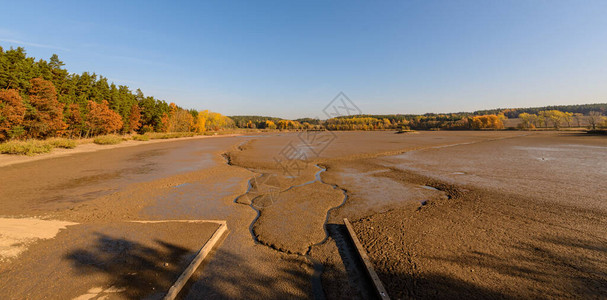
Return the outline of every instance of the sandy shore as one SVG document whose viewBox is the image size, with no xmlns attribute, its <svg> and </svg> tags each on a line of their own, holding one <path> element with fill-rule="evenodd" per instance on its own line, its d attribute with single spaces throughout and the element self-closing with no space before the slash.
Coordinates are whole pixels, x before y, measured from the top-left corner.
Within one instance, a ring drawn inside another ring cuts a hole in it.
<svg viewBox="0 0 607 300">
<path fill-rule="evenodd" d="M 71 225 L 52 238 L 28 243 L 19 256 L 2 264 L 1 268 L 27 280 L 12 280 L 14 294 L 0 293 L 1 298 L 41 298 L 42 291 L 25 294 L 34 285 L 52 289 L 56 283 L 34 272 L 36 259 L 59 256 L 67 279 L 77 283 L 83 273 L 71 272 L 83 268 L 91 278 L 105 278 L 95 283 L 102 290 L 132 290 L 139 296 L 155 294 L 146 287 L 125 281 L 112 281 L 111 270 L 86 266 L 58 246 L 69 241 L 88 253 L 102 254 L 105 246 L 95 243 L 95 228 L 108 228 L 111 224 L 136 220 L 199 219 L 226 219 L 232 232 L 186 288 L 183 298 L 365 298 L 370 295 L 366 280 L 349 253 L 341 222 L 344 217 L 351 219 L 392 298 L 470 297 L 475 298 L 550 297 L 559 298 L 594 297 L 606 293 L 607 268 L 604 224 L 607 219 L 605 181 L 607 177 L 607 140 L 603 137 L 554 132 L 422 132 L 415 134 L 397 134 L 387 132 L 338 132 L 320 139 L 293 133 L 253 136 L 230 136 L 220 139 L 188 139 L 117 147 L 109 151 L 89 151 L 0 167 L 0 216 L 7 218 L 31 218 L 78 223 L 82 233 L 70 236 Z M 170 243 L 170 229 L 158 228 L 158 237 L 116 227 L 111 239 L 123 236 L 135 244 L 158 245 Z M 278 163 L 294 145 L 303 160 L 287 169 Z M 90 290 L 90 284 L 76 287 L 73 294 L 61 298 L 79 297 Z M 192 234 L 179 237 L 186 243 L 197 244 L 202 237 Z M 159 260 L 152 257 L 142 265 L 161 274 L 154 267 Z M 108 263 L 130 258 L 107 256 Z M 112 298 L 130 298 L 123 292 L 115 292 Z"/>
</svg>

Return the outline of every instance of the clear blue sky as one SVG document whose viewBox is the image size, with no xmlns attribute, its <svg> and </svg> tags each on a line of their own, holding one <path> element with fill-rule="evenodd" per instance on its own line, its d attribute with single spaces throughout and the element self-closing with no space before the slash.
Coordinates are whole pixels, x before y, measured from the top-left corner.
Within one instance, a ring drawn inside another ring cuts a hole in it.
<svg viewBox="0 0 607 300">
<path fill-rule="evenodd" d="M 290 118 L 323 116 L 322 109 L 338 92 L 343 91 L 366 113 L 412 113 L 469 111 L 486 108 L 540 106 L 544 105 L 607 102 L 607 1 L 412 1 L 77 1 L 3 1 L 3 13 L 0 19 L 0 45 L 5 48 L 23 46 L 31 56 L 47 59 L 56 52 L 71 72 L 89 71 L 104 75 L 114 82 L 143 90 L 145 94 L 176 103 L 185 108 L 208 109 L 229 115 L 240 114 L 270 115 Z"/>
</svg>

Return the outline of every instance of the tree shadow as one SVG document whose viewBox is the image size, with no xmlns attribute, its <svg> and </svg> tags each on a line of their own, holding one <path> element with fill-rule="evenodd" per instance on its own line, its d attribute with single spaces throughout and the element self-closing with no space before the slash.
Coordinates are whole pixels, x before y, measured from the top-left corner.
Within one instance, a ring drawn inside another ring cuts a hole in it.
<svg viewBox="0 0 607 300">
<path fill-rule="evenodd" d="M 507 256 L 475 251 L 440 257 L 428 255 L 423 258 L 458 265 L 463 268 L 488 269 L 491 273 L 510 278 L 519 278 L 538 286 L 557 287 L 543 295 L 547 297 L 563 297 L 562 289 L 569 289 L 571 293 L 583 298 L 602 298 L 607 290 L 607 244 L 604 240 L 564 237 L 556 234 L 533 242 L 510 245 Z M 254 262 L 228 249 L 221 247 L 211 253 L 210 260 L 206 260 L 179 295 L 183 299 L 233 299 L 237 298 L 258 299 L 298 299 L 309 298 L 312 294 L 310 281 L 309 262 L 300 257 L 289 255 L 268 255 Z M 110 278 L 109 284 L 114 288 L 121 290 L 121 296 L 128 299 L 160 299 L 194 257 L 194 251 L 157 239 L 149 246 L 131 240 L 95 233 L 97 238 L 91 250 L 77 249 L 65 255 L 81 274 L 103 274 Z M 486 285 L 445 273 L 428 273 L 406 272 L 401 268 L 388 267 L 375 269 L 392 298 L 441 299 L 500 299 L 523 298 L 527 295 L 522 285 L 518 294 L 516 286 L 504 288 L 510 281 L 495 285 Z M 337 224 L 328 224 L 327 229 L 338 250 L 348 281 L 347 285 L 336 285 L 332 283 L 333 278 L 322 277 L 323 288 L 328 299 L 352 298 L 375 299 L 374 290 L 343 225 Z M 335 267 L 343 267 L 325 264 L 325 270 Z"/>
<path fill-rule="evenodd" d="M 67 259 L 71 260 L 77 271 L 81 274 L 88 274 L 103 273 L 110 276 L 110 286 L 114 289 L 121 291 L 121 296 L 131 299 L 139 299 L 146 298 L 157 299 L 163 296 L 196 254 L 188 249 L 156 239 L 153 246 L 149 246 L 122 238 L 117 238 L 104 234 L 96 232 L 97 239 L 91 250 L 79 249 L 72 251 L 66 255 Z"/>
<path fill-rule="evenodd" d="M 607 293 L 607 243 L 603 240 L 597 240 L 559 236 L 555 235 L 550 237 L 542 237 L 530 242 L 520 242 L 509 247 L 506 255 L 497 256 L 492 254 L 478 251 L 472 251 L 467 253 L 445 257 L 428 256 L 424 258 L 452 263 L 467 268 L 485 268 L 505 279 L 514 278 L 514 282 L 524 283 L 526 287 L 520 286 L 519 289 L 524 289 L 533 286 L 546 287 L 541 290 L 542 297 L 559 298 L 575 295 L 577 297 L 587 299 L 596 299 L 604 297 Z M 520 294 L 516 292 L 508 293 L 515 297 L 528 295 L 528 291 L 520 290 Z M 539 290 L 530 292 L 537 294 Z"/>
<path fill-rule="evenodd" d="M 79 274 L 95 278 L 109 278 L 107 285 L 102 287 L 103 292 L 97 296 L 105 296 L 108 289 L 119 291 L 120 297 L 128 299 L 161 299 L 191 261 L 195 254 L 191 249 L 187 249 L 161 240 L 156 240 L 149 244 L 143 244 L 129 239 L 119 238 L 96 232 L 96 239 L 93 245 L 66 253 L 65 258 L 71 261 Z M 178 299 L 308 299 L 312 293 L 310 272 L 311 264 L 305 257 L 290 255 L 270 255 L 252 260 L 250 256 L 243 256 L 223 247 L 219 247 L 212 251 L 178 295 Z"/>
<path fill-rule="evenodd" d="M 189 289 L 180 296 L 184 299 L 307 299 L 312 295 L 310 273 L 304 269 L 310 267 L 305 259 L 292 255 L 269 256 L 261 259 L 258 264 L 225 248 L 219 248 L 212 254 L 213 258 L 201 266 L 187 287 Z M 271 265 L 271 269 L 266 268 Z"/>
<path fill-rule="evenodd" d="M 510 296 L 500 292 L 449 276 L 441 274 L 424 274 L 423 278 L 410 274 L 403 273 L 378 271 L 379 276 L 392 299 L 495 299 L 517 299 L 517 297 Z"/>
</svg>

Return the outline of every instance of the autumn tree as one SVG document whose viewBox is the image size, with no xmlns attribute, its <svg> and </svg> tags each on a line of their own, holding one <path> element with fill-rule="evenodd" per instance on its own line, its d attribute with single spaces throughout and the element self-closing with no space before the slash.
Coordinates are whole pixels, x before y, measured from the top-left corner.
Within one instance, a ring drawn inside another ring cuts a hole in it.
<svg viewBox="0 0 607 300">
<path fill-rule="evenodd" d="M 108 102 L 104 100 L 100 103 L 96 103 L 95 101 L 88 101 L 88 108 L 89 112 L 86 124 L 90 133 L 94 135 L 101 134 L 114 133 L 122 128 L 123 124 L 121 116 L 117 113 L 109 108 Z"/>
<path fill-rule="evenodd" d="M 194 126 L 194 119 L 192 115 L 187 111 L 182 109 L 178 109 L 171 113 L 168 124 L 169 124 L 168 131 L 171 132 L 187 132 L 191 130 Z"/>
<path fill-rule="evenodd" d="M 207 131 L 216 131 L 227 128 L 231 128 L 235 125 L 234 121 L 230 118 L 219 113 L 208 111 L 210 110 L 205 110 L 198 112 L 198 121 L 197 127 L 202 126 L 201 122 L 205 123 L 204 124 L 204 129 L 197 129 L 200 133 L 200 130 Z M 251 127 L 256 125 L 250 121 Z"/>
<path fill-rule="evenodd" d="M 82 117 L 82 113 L 78 104 L 70 104 L 66 112 L 66 117 L 65 117 L 70 137 L 72 137 L 76 135 L 81 136 L 84 125 L 85 127 L 84 121 Z"/>
<path fill-rule="evenodd" d="M 169 114 L 165 112 L 166 113 L 163 113 L 161 117 L 160 122 L 155 129 L 160 132 L 168 132 L 170 123 L 170 119 Z"/>
<path fill-rule="evenodd" d="M 592 110 L 589 114 L 588 118 L 588 122 L 593 130 L 596 129 L 597 125 L 598 125 L 602 122 L 604 118 L 601 112 L 593 111 Z"/>
<path fill-rule="evenodd" d="M 44 138 L 50 136 L 54 136 L 57 132 L 66 128 L 66 125 L 63 120 L 63 104 L 58 102 L 55 88 L 50 81 L 39 78 L 33 78 L 30 83 L 28 102 L 29 102 L 24 119 L 24 126 L 27 132 L 28 136 L 35 138 Z"/>
<path fill-rule="evenodd" d="M 545 119 L 550 121 L 555 129 L 559 129 L 561 127 L 562 119 L 562 115 L 560 111 L 552 110 L 548 110 L 550 111 L 541 111 L 540 114 L 544 116 Z M 546 123 L 546 126 L 548 126 L 548 123 Z"/>
<path fill-rule="evenodd" d="M 194 131 L 198 133 L 202 133 L 206 131 L 206 128 L 207 114 L 203 112 L 199 112 L 196 118 L 194 127 Z"/>
<path fill-rule="evenodd" d="M 138 105 L 137 104 L 133 104 L 130 111 L 129 118 L 128 130 L 131 132 L 138 131 L 142 124 L 141 121 L 141 111 Z"/>
<path fill-rule="evenodd" d="M 267 120 L 264 122 L 265 128 L 270 129 L 276 129 L 277 127 L 277 126 L 274 122 L 270 120 Z"/>
<path fill-rule="evenodd" d="M 555 129 L 559 129 L 562 125 L 564 123 L 566 123 L 570 128 L 573 114 L 568 112 L 564 112 L 557 110 L 548 110 L 544 111 L 540 111 L 539 113 L 543 118 L 545 121 L 547 127 L 547 123 L 548 119 L 552 124 Z"/>
<path fill-rule="evenodd" d="M 178 110 L 178 108 L 175 103 L 172 103 L 172 101 L 169 105 L 168 117 L 166 125 L 167 126 L 166 129 L 167 132 L 174 132 L 175 124 L 176 118 L 175 120 L 175 115 Z"/>
<path fill-rule="evenodd" d="M 567 125 L 567 127 L 571 127 L 571 126 L 573 119 L 573 113 L 567 112 L 563 112 L 562 119 Z"/>
<path fill-rule="evenodd" d="M 473 116 L 470 123 L 473 129 L 503 129 L 504 127 L 502 119 L 499 116 L 495 115 L 484 115 L 480 116 Z"/>
<path fill-rule="evenodd" d="M 0 141 L 3 141 L 24 133 L 23 132 L 22 124 L 24 119 L 25 111 L 26 110 L 21 97 L 16 89 L 10 89 L 8 90 L 0 90 Z"/>
<path fill-rule="evenodd" d="M 577 125 L 577 127 L 581 127 L 581 120 L 582 120 L 584 115 L 581 113 L 575 113 L 574 112 L 573 117 L 576 121 Z"/>
<path fill-rule="evenodd" d="M 532 129 L 536 127 L 537 117 L 538 116 L 534 114 L 522 113 L 518 116 L 521 120 L 520 128 L 521 127 L 527 129 Z"/>
</svg>

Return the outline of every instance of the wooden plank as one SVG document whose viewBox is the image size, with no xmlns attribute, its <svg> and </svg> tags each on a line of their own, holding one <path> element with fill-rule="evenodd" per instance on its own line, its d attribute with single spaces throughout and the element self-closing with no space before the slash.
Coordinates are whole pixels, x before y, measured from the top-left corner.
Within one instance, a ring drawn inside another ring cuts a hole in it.
<svg viewBox="0 0 607 300">
<path fill-rule="evenodd" d="M 220 225 L 213 235 L 205 244 L 199 251 L 192 261 L 169 290 L 167 294 L 164 298 L 166 300 L 171 300 L 175 299 L 183 287 L 187 282 L 192 275 L 200 265 L 203 261 L 205 257 L 209 254 L 215 245 L 222 237 L 226 233 L 227 229 L 227 225 L 225 221 L 219 221 Z"/>
<path fill-rule="evenodd" d="M 357 251 L 359 254 L 363 263 L 364 263 L 366 270 L 372 281 L 376 289 L 377 294 L 380 299 L 384 299 L 389 300 L 389 296 L 377 274 L 374 269 L 369 259 L 367 254 L 359 240 L 351 224 L 346 217 L 344 219 L 344 223 Z"/>
</svg>

